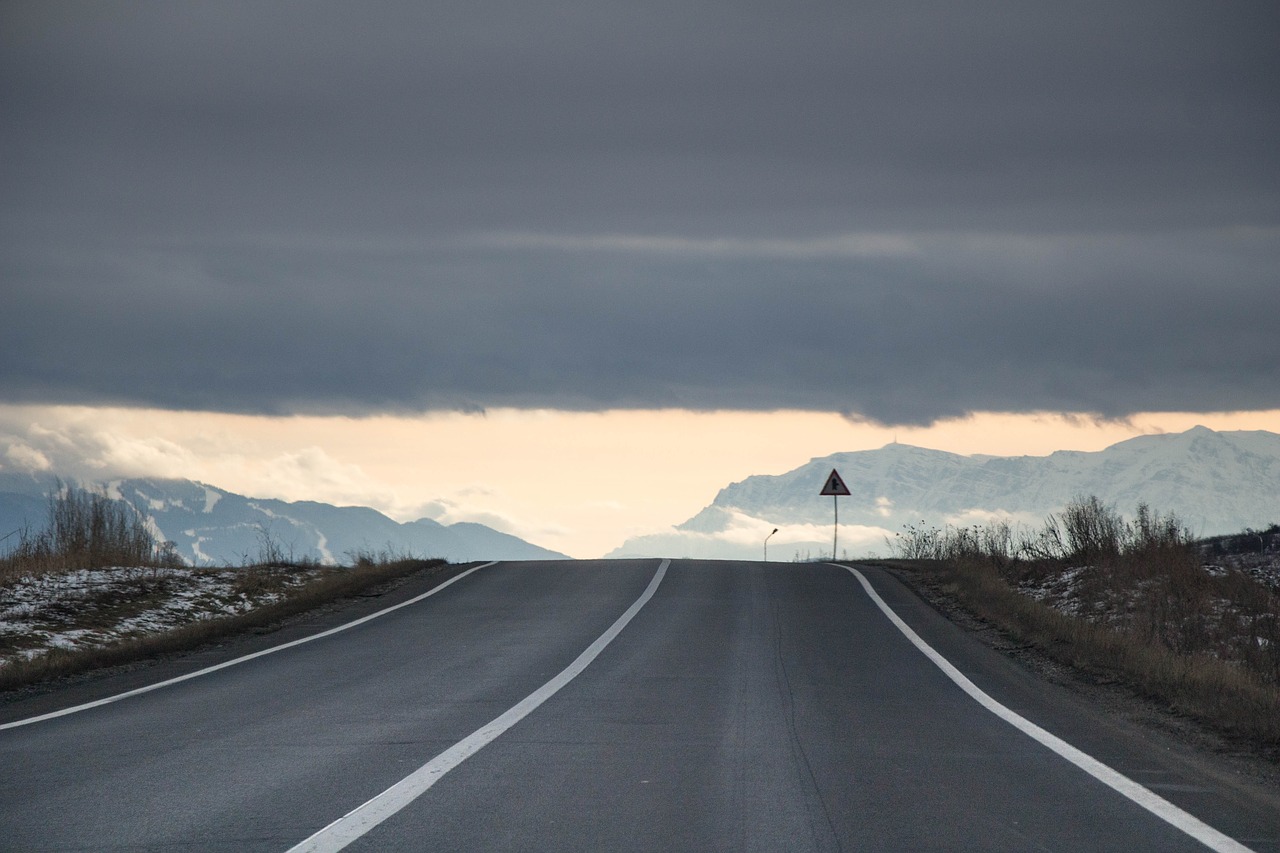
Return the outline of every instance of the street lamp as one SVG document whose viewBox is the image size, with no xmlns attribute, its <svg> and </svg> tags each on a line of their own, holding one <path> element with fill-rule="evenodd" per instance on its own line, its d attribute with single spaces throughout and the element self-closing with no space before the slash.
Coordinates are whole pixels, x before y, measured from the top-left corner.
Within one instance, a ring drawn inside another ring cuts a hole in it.
<svg viewBox="0 0 1280 853">
<path fill-rule="evenodd" d="M 767 544 L 770 537 L 778 532 L 778 528 L 774 528 L 772 532 L 765 538 L 764 543 L 764 561 L 767 562 L 768 561 L 767 552 Z"/>
</svg>

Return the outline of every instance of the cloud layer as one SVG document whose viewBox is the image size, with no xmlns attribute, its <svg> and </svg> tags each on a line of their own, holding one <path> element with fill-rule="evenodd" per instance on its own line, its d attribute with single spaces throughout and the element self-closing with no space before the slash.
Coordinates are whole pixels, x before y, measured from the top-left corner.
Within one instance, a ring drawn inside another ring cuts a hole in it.
<svg viewBox="0 0 1280 853">
<path fill-rule="evenodd" d="M 1119 416 L 1135 411 L 1260 409 L 1280 407 L 1274 319 L 1280 315 L 1280 112 L 1275 103 L 1280 15 L 1271 4 L 1130 3 L 1054 8 L 999 2 L 902 7 L 898 4 L 304 3 L 69 5 L 51 1 L 0 7 L 0 277 L 0 398 L 12 402 L 117 403 L 246 412 L 404 411 L 504 406 L 825 409 L 892 423 L 923 423 L 969 411 L 1068 410 Z"/>
</svg>

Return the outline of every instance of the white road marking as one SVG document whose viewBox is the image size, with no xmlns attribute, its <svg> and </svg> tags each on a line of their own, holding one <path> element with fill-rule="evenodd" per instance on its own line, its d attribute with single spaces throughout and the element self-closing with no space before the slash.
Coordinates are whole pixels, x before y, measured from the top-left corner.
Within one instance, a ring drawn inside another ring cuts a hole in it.
<svg viewBox="0 0 1280 853">
<path fill-rule="evenodd" d="M 424 593 L 406 601 L 314 635 L 306 637 L 240 657 L 190 673 L 94 701 L 33 717 L 1 724 L 0 731 L 72 714 L 112 703 L 205 675 L 267 655 L 333 635 L 416 603 L 438 592 L 478 570 L 495 565 L 499 561 L 492 561 L 466 571 Z"/>
<path fill-rule="evenodd" d="M 663 560 L 644 592 L 615 622 L 565 669 L 506 712 L 438 755 L 408 776 L 290 849 L 287 853 L 333 853 L 342 849 L 402 809 L 430 788 L 452 769 L 486 746 L 546 701 L 583 671 L 618 635 L 654 594 L 666 572 L 671 560 Z"/>
<path fill-rule="evenodd" d="M 841 566 L 851 572 L 859 581 L 870 598 L 907 639 L 967 694 L 986 709 L 1084 771 L 1163 820 L 1218 853 L 1252 853 L 1250 849 L 1201 821 L 1148 789 L 1040 727 L 998 702 L 979 688 L 910 628 L 876 592 L 863 574 L 852 567 Z"/>
</svg>

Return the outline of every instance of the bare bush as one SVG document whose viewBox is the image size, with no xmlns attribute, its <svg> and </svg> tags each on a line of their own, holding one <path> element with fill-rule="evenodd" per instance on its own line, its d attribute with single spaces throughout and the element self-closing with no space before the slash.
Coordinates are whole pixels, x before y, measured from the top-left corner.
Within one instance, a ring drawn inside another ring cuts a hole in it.
<svg viewBox="0 0 1280 853">
<path fill-rule="evenodd" d="M 894 540 L 885 540 L 892 553 L 903 559 L 930 560 L 993 560 L 1002 564 L 1017 559 L 1018 553 L 1015 531 L 1007 521 L 999 520 L 984 526 L 936 528 L 921 521 L 920 526 L 904 525 L 902 533 L 896 534 Z"/>
<path fill-rule="evenodd" d="M 1088 565 L 1096 564 L 1118 557 L 1122 550 L 1125 539 L 1125 525 L 1123 519 L 1113 508 L 1103 505 L 1096 495 L 1070 502 L 1059 518 L 1052 515 L 1046 525 L 1062 538 L 1068 559 Z M 1059 525 L 1062 533 L 1056 533 Z"/>
<path fill-rule="evenodd" d="M 1153 644 L 1181 656 L 1203 656 L 1244 668 L 1270 685 L 1280 685 L 1280 594 L 1244 572 L 1209 573 L 1201 563 L 1202 547 L 1174 514 L 1162 514 L 1141 503 L 1131 523 L 1093 496 L 1074 499 L 1061 513 L 1049 516 L 1039 531 L 1014 531 L 1006 521 L 973 528 L 906 526 L 890 545 L 897 556 L 908 559 L 945 561 L 964 572 L 997 578 L 1015 591 L 1052 601 L 1071 617 L 1085 620 L 1141 644 Z"/>
<path fill-rule="evenodd" d="M 346 551 L 345 554 L 351 566 L 358 568 L 365 568 L 421 559 L 410 552 L 389 542 L 381 549 L 377 550 L 367 545 Z"/>
<path fill-rule="evenodd" d="M 0 577 L 39 574 L 118 566 L 135 567 L 182 565 L 173 543 L 159 543 L 148 528 L 143 514 L 129 503 L 59 482 L 56 491 L 49 496 L 45 528 L 34 533 L 27 529 L 20 531 L 18 544 L 0 563 Z"/>
</svg>

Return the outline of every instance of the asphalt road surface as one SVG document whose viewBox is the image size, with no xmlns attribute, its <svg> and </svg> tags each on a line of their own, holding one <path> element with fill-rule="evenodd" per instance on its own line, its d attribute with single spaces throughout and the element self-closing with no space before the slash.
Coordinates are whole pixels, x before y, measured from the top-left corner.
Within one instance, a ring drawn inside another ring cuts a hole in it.
<svg viewBox="0 0 1280 853">
<path fill-rule="evenodd" d="M 509 563 L 482 566 L 432 595 L 340 632 L 103 705 L 27 723 L 38 711 L 115 693 L 171 673 L 161 667 L 0 708 L 0 850 L 288 851 L 319 850 L 758 851 L 894 850 L 1106 851 L 1280 850 L 1280 799 L 1216 773 L 1024 670 L 937 615 L 886 573 L 859 568 L 883 604 L 990 700 L 985 707 L 895 625 L 853 572 L 830 564 L 645 561 Z M 1010 721 L 1022 719 L 1081 751 L 1069 760 Z M 1096 778 L 1102 771 L 1120 774 L 1111 786 Z M 199 669 L 196 656 L 173 666 Z M 259 648 L 289 637 L 258 638 Z"/>
</svg>

